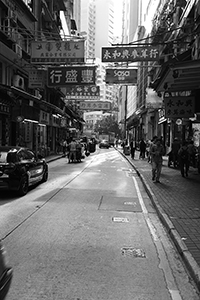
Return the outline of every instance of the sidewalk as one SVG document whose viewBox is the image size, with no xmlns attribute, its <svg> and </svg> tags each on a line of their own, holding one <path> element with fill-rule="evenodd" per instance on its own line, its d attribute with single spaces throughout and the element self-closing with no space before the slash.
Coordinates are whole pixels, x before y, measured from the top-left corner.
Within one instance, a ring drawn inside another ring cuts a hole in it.
<svg viewBox="0 0 200 300">
<path fill-rule="evenodd" d="M 200 175 L 196 169 L 190 167 L 189 178 L 183 178 L 180 173 L 180 170 L 167 167 L 167 161 L 168 157 L 164 157 L 162 172 L 160 179 L 161 183 L 155 183 L 152 181 L 151 166 L 146 160 L 139 160 L 139 152 L 136 151 L 136 158 L 133 160 L 130 155 L 126 156 L 122 153 L 122 148 L 116 149 L 121 152 L 124 157 L 129 161 L 140 177 L 151 200 L 162 222 L 166 228 L 169 234 L 172 239 L 185 263 L 188 270 L 196 283 L 199 290 L 200 290 Z"/>
<path fill-rule="evenodd" d="M 134 160 L 131 159 L 130 155 L 124 155 L 121 147 L 115 148 L 117 149 L 130 163 L 137 172 L 140 177 L 151 200 L 158 214 L 158 215 L 177 248 L 190 274 L 194 280 L 199 290 L 200 290 L 200 174 L 198 174 L 197 169 L 190 168 L 189 174 L 189 178 L 183 178 L 180 173 L 180 170 L 167 167 L 167 161 L 168 157 L 164 157 L 161 179 L 161 183 L 152 183 L 151 165 L 145 160 L 139 160 L 139 151 L 136 151 L 136 156 Z M 63 157 L 63 154 L 46 157 L 47 163 Z"/>
</svg>

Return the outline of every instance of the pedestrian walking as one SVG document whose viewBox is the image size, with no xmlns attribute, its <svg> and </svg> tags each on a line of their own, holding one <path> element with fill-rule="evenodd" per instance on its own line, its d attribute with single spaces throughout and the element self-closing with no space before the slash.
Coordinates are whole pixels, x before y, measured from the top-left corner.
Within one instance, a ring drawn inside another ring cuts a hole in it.
<svg viewBox="0 0 200 300">
<path fill-rule="evenodd" d="M 160 177 L 162 168 L 163 156 L 165 154 L 165 150 L 162 144 L 161 143 L 161 139 L 159 138 L 157 138 L 153 144 L 151 148 L 151 152 L 152 166 L 152 180 L 155 182 L 160 183 Z"/>
<path fill-rule="evenodd" d="M 194 168 L 196 164 L 195 159 L 197 151 L 196 147 L 194 145 L 194 141 L 192 140 L 190 140 L 188 144 L 189 161 L 189 162 Z"/>
<path fill-rule="evenodd" d="M 63 155 L 66 156 L 67 146 L 67 141 L 65 138 L 62 145 L 63 147 Z"/>
<path fill-rule="evenodd" d="M 76 143 L 75 139 L 72 139 L 72 140 L 69 145 L 69 158 L 68 163 L 70 163 L 72 161 L 76 161 Z"/>
<path fill-rule="evenodd" d="M 180 167 L 182 177 L 188 177 L 189 167 L 189 155 L 187 143 L 188 142 L 184 141 L 181 146 L 178 152 Z"/>
<path fill-rule="evenodd" d="M 134 139 L 131 139 L 130 146 L 130 148 L 131 152 L 130 150 L 131 154 L 131 158 L 134 159 L 135 157 L 135 155 L 136 143 Z"/>
<path fill-rule="evenodd" d="M 143 158 L 145 158 L 146 148 L 146 143 L 145 143 L 143 138 L 142 138 L 139 145 L 140 151 L 140 153 L 139 158 L 145 159 Z"/>
<path fill-rule="evenodd" d="M 173 142 L 172 145 L 172 156 L 174 168 L 176 168 L 178 165 L 178 152 L 180 148 L 180 143 L 177 137 L 175 137 Z"/>
<path fill-rule="evenodd" d="M 156 136 L 154 136 L 150 142 L 149 140 L 150 146 L 149 144 L 149 149 L 148 162 L 151 163 L 152 163 L 151 152 L 152 147 L 158 137 Z"/>
</svg>

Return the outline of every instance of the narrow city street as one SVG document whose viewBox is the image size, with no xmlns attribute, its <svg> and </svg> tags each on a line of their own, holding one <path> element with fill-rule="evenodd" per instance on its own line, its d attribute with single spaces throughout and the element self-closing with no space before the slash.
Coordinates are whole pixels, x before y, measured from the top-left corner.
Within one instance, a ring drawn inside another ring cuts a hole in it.
<svg viewBox="0 0 200 300">
<path fill-rule="evenodd" d="M 7 250 L 10 263 L 14 270 L 13 280 L 6 300 L 39 300 L 43 299 L 54 300 L 118 300 L 198 300 L 199 296 L 192 281 L 187 272 L 176 249 L 170 240 L 158 217 L 156 212 L 140 178 L 135 170 L 127 160 L 115 148 L 99 149 L 81 162 L 68 164 L 67 157 L 49 163 L 49 180 L 45 183 L 31 189 L 26 196 L 18 198 L 12 193 L 2 192 L 0 203 L 0 237 L 3 241 Z"/>
</svg>

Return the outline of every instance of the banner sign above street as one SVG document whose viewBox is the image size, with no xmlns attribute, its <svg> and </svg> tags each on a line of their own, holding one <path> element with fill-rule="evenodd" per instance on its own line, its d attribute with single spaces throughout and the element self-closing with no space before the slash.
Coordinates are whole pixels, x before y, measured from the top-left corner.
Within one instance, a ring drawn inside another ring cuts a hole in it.
<svg viewBox="0 0 200 300">
<path fill-rule="evenodd" d="M 129 46 L 124 46 L 122 47 L 110 47 L 102 48 L 102 62 L 128 62 L 149 61 L 157 61 L 159 58 L 159 52 L 157 48 L 149 46 L 147 47 L 141 46 L 143 47 Z"/>
<path fill-rule="evenodd" d="M 83 63 L 84 61 L 84 40 L 71 40 L 67 41 L 35 41 L 31 42 L 31 63 L 36 64 L 54 64 L 79 63 Z"/>
<path fill-rule="evenodd" d="M 98 110 L 111 110 L 111 102 L 107 101 L 81 101 L 79 105 L 79 108 L 82 110 L 89 110 L 93 111 Z"/>
<path fill-rule="evenodd" d="M 137 83 L 137 69 L 119 68 L 108 68 L 110 69 L 106 69 L 106 83 L 109 84 L 126 84 L 133 85 Z"/>
<path fill-rule="evenodd" d="M 47 81 L 47 85 L 50 87 L 62 87 L 78 85 L 95 85 L 96 77 L 96 67 L 94 66 L 74 66 L 69 67 L 50 67 L 48 68 Z"/>
<path fill-rule="evenodd" d="M 76 86 L 66 87 L 66 99 L 83 99 L 81 100 L 87 99 L 91 99 L 95 100 L 96 99 L 98 100 L 100 97 L 100 87 L 98 86 L 94 86 L 94 85 L 92 86 Z"/>
<path fill-rule="evenodd" d="M 171 96 L 169 97 L 164 98 L 165 110 L 165 116 L 168 118 L 186 118 L 193 117 L 194 115 L 195 101 L 194 97 L 189 96 L 189 97 L 184 96 L 182 97 L 180 96 L 172 97 Z"/>
</svg>

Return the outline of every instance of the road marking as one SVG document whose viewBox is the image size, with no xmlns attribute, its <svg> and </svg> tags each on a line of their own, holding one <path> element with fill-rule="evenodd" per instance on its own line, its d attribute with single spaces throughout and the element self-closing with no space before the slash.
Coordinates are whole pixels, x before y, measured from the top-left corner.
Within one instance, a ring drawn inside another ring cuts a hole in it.
<svg viewBox="0 0 200 300">
<path fill-rule="evenodd" d="M 151 221 L 148 216 L 148 212 L 143 200 L 137 181 L 135 177 L 132 177 L 136 190 L 139 202 L 141 206 L 143 214 L 154 241 L 157 249 L 159 258 L 160 258 L 160 262 L 159 266 L 163 271 L 166 281 L 168 290 L 171 295 L 172 300 L 182 300 L 182 298 L 176 284 L 175 279 L 172 272 L 171 267 L 168 262 L 167 256 L 163 245 L 161 240 L 159 238 L 156 233 L 156 229 L 153 225 Z"/>
</svg>

